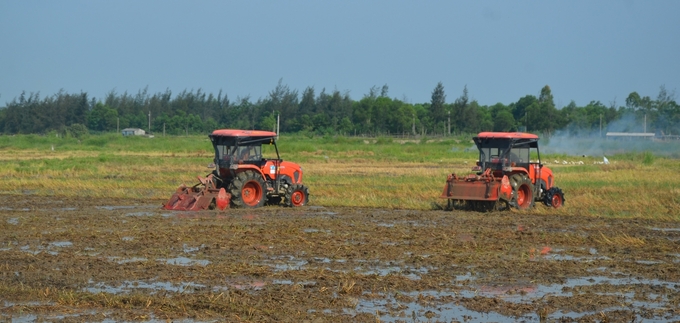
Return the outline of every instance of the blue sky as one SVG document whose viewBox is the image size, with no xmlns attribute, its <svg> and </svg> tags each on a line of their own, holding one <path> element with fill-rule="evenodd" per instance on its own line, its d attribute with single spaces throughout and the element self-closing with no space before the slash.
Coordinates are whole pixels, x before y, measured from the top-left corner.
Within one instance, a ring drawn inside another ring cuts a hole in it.
<svg viewBox="0 0 680 323">
<path fill-rule="evenodd" d="M 669 92 L 680 88 L 680 1 L 426 1 L 127 1 L 0 1 L 0 107 L 25 92 L 39 92 L 42 97 L 53 95 L 61 89 L 69 93 L 85 92 L 99 100 L 110 91 L 135 93 L 147 86 L 150 93 L 201 89 L 215 95 L 221 90 L 233 101 L 248 96 L 253 100 L 266 97 L 279 81 L 300 93 L 308 86 L 314 87 L 317 94 L 322 90 L 348 92 L 353 99 L 360 99 L 374 86 L 389 85 L 389 96 L 413 103 L 429 102 L 437 82 L 443 82 L 448 102 L 453 102 L 467 85 L 470 98 L 484 105 L 509 104 L 528 94 L 537 96 L 543 86 L 550 85 L 558 108 L 574 100 L 580 107 L 595 99 L 607 105 L 613 101 L 622 106 L 631 91 L 655 98 L 663 84 Z"/>
</svg>

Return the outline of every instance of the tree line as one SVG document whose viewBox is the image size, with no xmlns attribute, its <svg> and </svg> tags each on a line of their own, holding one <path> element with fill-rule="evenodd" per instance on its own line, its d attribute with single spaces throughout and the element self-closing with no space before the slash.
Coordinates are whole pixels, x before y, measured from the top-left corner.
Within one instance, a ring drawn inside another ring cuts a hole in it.
<svg viewBox="0 0 680 323">
<path fill-rule="evenodd" d="M 299 93 L 280 82 L 265 98 L 253 100 L 249 97 L 239 97 L 232 101 L 221 91 L 215 95 L 201 90 L 183 91 L 174 95 L 171 91 L 150 94 L 145 88 L 136 94 L 110 92 L 101 100 L 84 93 L 68 93 L 61 91 L 51 96 L 41 98 L 39 93 L 23 93 L 0 109 L 0 134 L 45 134 L 53 132 L 76 136 L 91 133 L 115 132 L 127 128 L 140 128 L 153 133 L 175 135 L 208 133 L 219 128 L 256 129 L 275 129 L 278 120 L 281 132 L 290 133 L 302 132 L 323 135 L 443 135 L 492 131 L 524 131 L 549 134 L 562 130 L 573 136 L 594 135 L 603 129 L 612 131 L 680 133 L 680 106 L 675 100 L 675 94 L 661 86 L 656 99 L 633 92 L 625 99 L 625 105 L 617 106 L 615 101 L 607 105 L 595 100 L 584 106 L 577 106 L 573 101 L 561 108 L 556 108 L 550 86 L 544 86 L 537 95 L 526 95 L 508 104 L 499 103 L 489 106 L 481 105 L 475 100 L 469 100 L 467 86 L 453 102 L 447 101 L 444 86 L 440 81 L 433 89 L 430 102 L 412 104 L 389 96 L 389 86 L 374 86 L 359 100 L 353 100 L 346 92 L 322 90 L 318 93 L 312 86 Z M 616 122 L 623 119 L 631 121 L 624 125 Z"/>
</svg>

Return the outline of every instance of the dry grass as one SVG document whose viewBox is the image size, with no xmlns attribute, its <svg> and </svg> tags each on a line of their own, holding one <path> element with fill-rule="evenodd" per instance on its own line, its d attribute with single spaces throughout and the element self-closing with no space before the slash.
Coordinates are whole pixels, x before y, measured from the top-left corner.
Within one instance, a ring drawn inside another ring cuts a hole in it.
<svg viewBox="0 0 680 323">
<path fill-rule="evenodd" d="M 630 246 L 631 247 L 641 247 L 645 245 L 645 241 L 640 238 L 632 237 L 626 234 L 621 234 L 608 236 L 603 233 L 600 233 L 601 237 L 595 241 L 603 244 L 624 247 Z"/>
<path fill-rule="evenodd" d="M 312 205 L 372 207 L 427 210 L 443 205 L 446 201 L 439 199 L 448 173 L 468 174 L 474 162 L 474 153 L 441 153 L 441 144 L 402 145 L 393 143 L 388 145 L 362 144 L 323 144 L 319 149 L 287 148 L 293 151 L 283 153 L 284 159 L 298 162 L 303 166 L 305 183 L 310 187 Z M 32 193 L 42 195 L 142 198 L 163 201 L 182 183 L 189 185 L 196 183 L 196 176 L 206 176 L 211 170 L 206 167 L 212 159 L 212 153 L 209 149 L 188 149 L 181 151 L 154 150 L 148 151 L 115 149 L 104 152 L 97 150 L 53 150 L 2 148 L 0 157 L 0 192 L 12 194 Z M 658 158 L 652 166 L 613 158 L 610 165 L 593 165 L 592 161 L 583 165 L 546 165 L 555 171 L 557 184 L 565 193 L 566 207 L 560 210 L 549 209 L 539 205 L 529 212 L 544 214 L 655 218 L 680 220 L 680 190 L 677 186 L 675 177 L 668 174 L 680 169 L 680 161 Z"/>
</svg>

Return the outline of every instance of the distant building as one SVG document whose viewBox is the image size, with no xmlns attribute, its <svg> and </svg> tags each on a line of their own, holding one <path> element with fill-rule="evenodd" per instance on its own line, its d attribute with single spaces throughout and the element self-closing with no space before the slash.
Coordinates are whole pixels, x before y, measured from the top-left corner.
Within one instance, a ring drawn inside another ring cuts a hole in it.
<svg viewBox="0 0 680 323">
<path fill-rule="evenodd" d="M 144 135 L 146 134 L 144 130 L 139 128 L 127 128 L 122 130 L 122 135 L 125 136 L 133 136 Z"/>
<path fill-rule="evenodd" d="M 630 140 L 639 139 L 652 139 L 656 136 L 655 135 L 654 133 L 642 133 L 620 132 L 607 132 L 606 135 L 606 139 Z"/>
</svg>

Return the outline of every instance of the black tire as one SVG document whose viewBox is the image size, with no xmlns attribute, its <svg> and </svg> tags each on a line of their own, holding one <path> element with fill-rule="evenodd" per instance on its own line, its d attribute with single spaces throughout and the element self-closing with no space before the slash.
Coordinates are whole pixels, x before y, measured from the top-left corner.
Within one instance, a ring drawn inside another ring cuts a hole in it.
<svg viewBox="0 0 680 323">
<path fill-rule="evenodd" d="M 264 181 L 261 175 L 254 171 L 248 171 L 240 172 L 231 182 L 229 186 L 228 192 L 232 195 L 231 200 L 232 207 L 255 208 L 263 206 L 266 200 L 266 197 Z"/>
<path fill-rule="evenodd" d="M 511 205 L 516 208 L 520 210 L 524 210 L 532 208 L 534 205 L 534 187 L 532 183 L 530 178 L 525 174 L 516 174 L 511 176 L 510 181 L 512 188 L 513 188 Z"/>
<path fill-rule="evenodd" d="M 561 189 L 560 189 L 556 187 L 553 187 L 544 193 L 543 202 L 546 206 L 550 207 L 559 208 L 563 206 L 565 202 L 564 195 Z"/>
<path fill-rule="evenodd" d="M 309 196 L 309 191 L 307 187 L 301 184 L 294 184 L 289 186 L 286 192 L 284 200 L 285 200 L 285 205 L 289 207 L 299 207 L 304 206 L 308 204 Z"/>
</svg>

